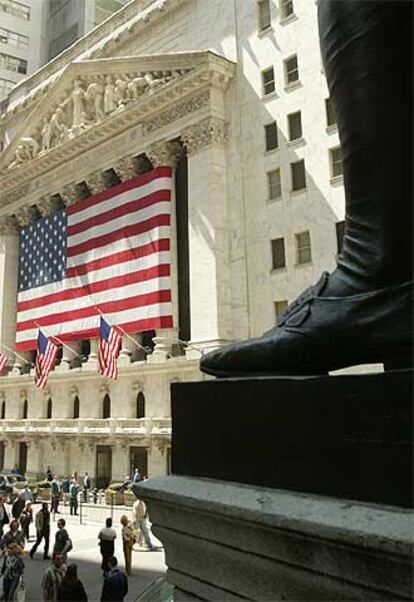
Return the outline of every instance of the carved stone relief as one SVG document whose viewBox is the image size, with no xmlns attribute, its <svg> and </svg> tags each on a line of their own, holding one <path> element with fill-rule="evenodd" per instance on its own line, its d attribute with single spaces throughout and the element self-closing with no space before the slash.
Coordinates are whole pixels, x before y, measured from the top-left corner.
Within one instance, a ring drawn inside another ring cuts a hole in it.
<svg viewBox="0 0 414 602">
<path fill-rule="evenodd" d="M 119 75 L 98 75 L 78 77 L 73 83 L 72 88 L 66 89 L 64 97 L 50 110 L 49 114 L 44 117 L 40 126 L 25 137 L 21 138 L 14 154 L 14 158 L 6 169 L 11 169 L 46 153 L 63 143 L 74 138 L 110 115 L 124 110 L 128 104 L 137 100 L 143 95 L 151 92 L 164 84 L 189 72 L 189 69 L 170 70 L 126 73 Z"/>
<path fill-rule="evenodd" d="M 187 149 L 188 155 L 206 146 L 213 144 L 223 147 L 227 144 L 228 136 L 228 126 L 223 120 L 216 118 L 207 118 L 207 119 L 188 128 L 182 133 L 181 138 Z"/>
</svg>

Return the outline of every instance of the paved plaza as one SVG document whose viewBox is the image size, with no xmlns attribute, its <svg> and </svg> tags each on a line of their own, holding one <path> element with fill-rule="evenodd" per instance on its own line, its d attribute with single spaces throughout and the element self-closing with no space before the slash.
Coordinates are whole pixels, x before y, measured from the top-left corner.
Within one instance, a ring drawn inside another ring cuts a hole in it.
<svg viewBox="0 0 414 602">
<path fill-rule="evenodd" d="M 88 596 L 89 602 L 99 602 L 103 580 L 100 568 L 101 557 L 97 537 L 99 530 L 104 524 L 105 517 L 111 515 L 111 507 L 100 506 L 95 508 L 83 508 L 82 525 L 78 516 L 70 517 L 68 507 L 62 507 L 60 516 L 66 518 L 66 527 L 73 542 L 73 549 L 68 556 L 68 562 L 77 564 L 79 577 L 83 583 Z M 129 593 L 125 601 L 132 602 L 153 582 L 165 573 L 164 550 L 160 548 L 157 552 L 150 552 L 143 549 L 133 552 L 132 562 L 133 570 L 132 575 L 129 579 Z M 37 602 L 43 600 L 41 584 L 43 574 L 50 561 L 43 561 L 43 541 L 32 560 L 27 553 L 25 557 L 26 595 L 26 602 Z M 117 532 L 115 554 L 118 559 L 120 567 L 124 569 L 124 563 L 122 547 L 121 528 L 119 522 L 119 516 L 124 513 L 131 517 L 131 509 L 114 507 L 113 512 L 114 527 Z M 52 550 L 57 521 L 51 521 L 51 537 L 50 554 Z M 29 546 L 26 543 L 26 552 L 30 549 L 34 542 L 35 528 L 31 525 Z M 35 513 L 41 506 L 36 504 Z M 162 545 L 153 537 L 155 544 Z"/>
</svg>

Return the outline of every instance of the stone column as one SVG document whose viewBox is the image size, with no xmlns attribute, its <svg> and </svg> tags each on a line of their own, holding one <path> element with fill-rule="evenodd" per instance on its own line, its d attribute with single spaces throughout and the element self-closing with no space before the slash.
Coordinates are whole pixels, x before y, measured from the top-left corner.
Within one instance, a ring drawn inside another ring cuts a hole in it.
<svg viewBox="0 0 414 602">
<path fill-rule="evenodd" d="M 42 459 L 41 448 L 39 440 L 28 440 L 27 443 L 28 448 L 27 463 L 27 468 L 26 475 L 31 478 L 37 479 L 39 475 L 43 473 L 44 468 L 42 465 Z"/>
<path fill-rule="evenodd" d="M 80 364 L 80 361 L 77 361 L 80 355 L 81 349 L 81 341 L 71 341 L 66 346 L 62 346 L 62 357 L 60 365 L 55 368 L 56 371 L 61 372 L 67 371 L 71 369 L 76 364 Z"/>
<path fill-rule="evenodd" d="M 18 456 L 19 446 L 16 441 L 6 440 L 5 443 L 4 471 L 6 473 L 10 473 L 18 462 Z"/>
<path fill-rule="evenodd" d="M 75 183 L 67 184 L 67 185 L 63 186 L 61 190 L 59 190 L 59 194 L 62 200 L 66 207 L 70 206 L 74 204 L 79 201 L 79 196 L 77 188 Z"/>
<path fill-rule="evenodd" d="M 82 363 L 82 368 L 87 370 L 94 371 L 98 371 L 98 359 L 99 339 L 90 339 L 90 351 L 88 359 L 83 365 Z"/>
<path fill-rule="evenodd" d="M 92 195 L 97 194 L 108 188 L 107 179 L 103 171 L 97 171 L 87 176 L 86 181 L 88 187 Z"/>
<path fill-rule="evenodd" d="M 166 446 L 159 445 L 153 441 L 150 448 L 148 448 L 148 478 L 152 478 L 160 476 L 165 476 L 167 473 L 167 450 Z"/>
<path fill-rule="evenodd" d="M 182 138 L 188 154 L 189 230 L 190 275 L 191 346 L 187 352 L 187 357 L 200 358 L 197 348 L 209 350 L 227 343 L 231 337 L 231 323 L 229 234 L 227 192 L 227 175 L 225 147 L 227 140 L 227 130 L 225 122 L 218 118 L 209 118 L 183 131 Z"/>
<path fill-rule="evenodd" d="M 123 481 L 126 475 L 129 474 L 129 447 L 127 441 L 116 441 L 112 447 L 112 479 L 115 481 Z"/>
<path fill-rule="evenodd" d="M 126 181 L 132 178 L 137 175 L 137 159 L 133 156 L 129 156 L 121 159 L 117 161 L 113 168 L 116 173 L 122 182 Z"/>
<path fill-rule="evenodd" d="M 178 324 L 178 272 L 177 249 L 176 216 L 176 197 L 174 171 L 183 153 L 183 147 L 176 141 L 164 141 L 151 146 L 147 152 L 147 154 L 152 163 L 154 168 L 161 166 L 170 166 L 173 170 L 171 200 L 171 284 L 172 301 L 173 328 L 169 329 L 157 329 L 156 334 L 153 340 L 155 344 L 153 353 L 147 357 L 147 361 L 152 362 L 161 362 L 165 361 L 170 357 L 173 344 L 177 342 L 179 329 Z"/>
<path fill-rule="evenodd" d="M 15 341 L 16 309 L 16 300 L 18 281 L 19 241 L 18 230 L 16 220 L 11 217 L 1 217 L 0 220 L 0 341 L 11 349 L 14 349 Z M 13 354 L 4 347 L 2 347 L 1 352 L 8 356 L 11 364 L 13 364 L 14 360 Z"/>
</svg>

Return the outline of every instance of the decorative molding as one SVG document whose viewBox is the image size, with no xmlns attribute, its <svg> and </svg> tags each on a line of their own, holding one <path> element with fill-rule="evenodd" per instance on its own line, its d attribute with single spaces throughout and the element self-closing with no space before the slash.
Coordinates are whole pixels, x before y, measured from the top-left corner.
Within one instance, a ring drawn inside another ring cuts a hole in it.
<svg viewBox="0 0 414 602">
<path fill-rule="evenodd" d="M 113 168 L 116 173 L 121 180 L 122 181 L 126 181 L 137 175 L 137 163 L 136 158 L 132 156 L 128 156 L 123 158 L 116 162 Z"/>
<path fill-rule="evenodd" d="M 5 235 L 18 233 L 19 229 L 15 217 L 11 216 L 0 216 L 0 235 Z"/>
<path fill-rule="evenodd" d="M 19 186 L 9 193 L 3 196 L 2 197 L 2 205 L 7 205 L 21 199 L 26 196 L 30 189 L 30 182 L 28 182 Z"/>
<path fill-rule="evenodd" d="M 62 188 L 59 192 L 63 202 L 67 207 L 72 205 L 79 201 L 79 196 L 75 183 L 72 184 L 68 184 L 62 187 Z"/>
<path fill-rule="evenodd" d="M 99 193 L 108 188 L 107 181 L 104 172 L 100 171 L 97 171 L 87 176 L 86 181 L 88 187 L 92 195 Z"/>
<path fill-rule="evenodd" d="M 168 125 L 174 121 L 187 116 L 204 108 L 210 104 L 210 91 L 205 91 L 205 92 L 176 105 L 172 108 L 159 114 L 154 118 L 143 123 L 143 135 L 147 136 L 159 129 Z"/>
<path fill-rule="evenodd" d="M 15 218 L 19 227 L 23 227 L 29 225 L 35 219 L 36 215 L 36 211 L 33 207 L 29 206 L 25 206 L 17 210 L 15 214 Z"/>
<path fill-rule="evenodd" d="M 213 145 L 221 147 L 225 147 L 228 140 L 228 126 L 224 120 L 213 117 L 210 117 L 201 122 L 187 128 L 181 135 L 181 137 L 189 155 L 207 146 Z"/>
<path fill-rule="evenodd" d="M 154 167 L 165 165 L 175 168 L 183 155 L 183 148 L 178 141 L 165 141 L 156 143 L 149 148 L 146 153 Z"/>
<path fill-rule="evenodd" d="M 104 398 L 105 395 L 110 393 L 110 389 L 108 384 L 104 383 L 102 383 L 99 388 L 101 394 Z"/>
<path fill-rule="evenodd" d="M 55 211 L 56 207 L 56 203 L 54 199 L 49 195 L 47 195 L 43 197 L 38 201 L 36 201 L 36 206 L 39 212 L 42 216 L 43 217 L 45 217 L 49 215 Z"/>
</svg>

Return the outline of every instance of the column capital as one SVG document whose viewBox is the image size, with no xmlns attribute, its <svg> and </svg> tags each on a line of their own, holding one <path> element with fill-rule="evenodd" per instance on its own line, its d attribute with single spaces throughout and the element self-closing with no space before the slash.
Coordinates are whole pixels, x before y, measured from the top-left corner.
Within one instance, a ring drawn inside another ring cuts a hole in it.
<svg viewBox="0 0 414 602">
<path fill-rule="evenodd" d="M 175 168 L 183 154 L 183 150 L 182 147 L 178 141 L 164 141 L 153 144 L 146 153 L 154 167 L 165 165 Z"/>
<path fill-rule="evenodd" d="M 127 156 L 117 161 L 113 167 L 114 170 L 118 176 L 122 181 L 126 181 L 134 177 L 137 173 L 137 162 L 135 156 Z"/>
<path fill-rule="evenodd" d="M 42 216 L 43 217 L 45 217 L 49 215 L 55 211 L 56 207 L 56 202 L 51 196 L 47 195 L 40 198 L 39 201 L 36 201 L 36 206 L 39 212 Z"/>
<path fill-rule="evenodd" d="M 0 216 L 0 235 L 13 234 L 18 232 L 18 227 L 17 220 L 12 216 Z"/>
<path fill-rule="evenodd" d="M 196 152 L 202 148 L 212 145 L 220 147 L 225 147 L 228 139 L 228 125 L 224 120 L 214 117 L 210 117 L 189 127 L 182 132 L 181 137 L 183 143 L 187 149 L 188 155 Z"/>
<path fill-rule="evenodd" d="M 67 184 L 67 185 L 63 186 L 59 193 L 65 206 L 70 206 L 78 202 L 79 198 L 78 192 L 75 183 Z"/>
<path fill-rule="evenodd" d="M 32 206 L 27 206 L 21 208 L 17 210 L 15 214 L 15 218 L 19 227 L 23 227 L 29 225 L 35 219 L 36 215 L 36 210 Z"/>
<path fill-rule="evenodd" d="M 88 175 L 85 180 L 89 189 L 93 195 L 103 191 L 108 188 L 105 174 L 103 171 L 98 170 L 98 171 Z"/>
</svg>

